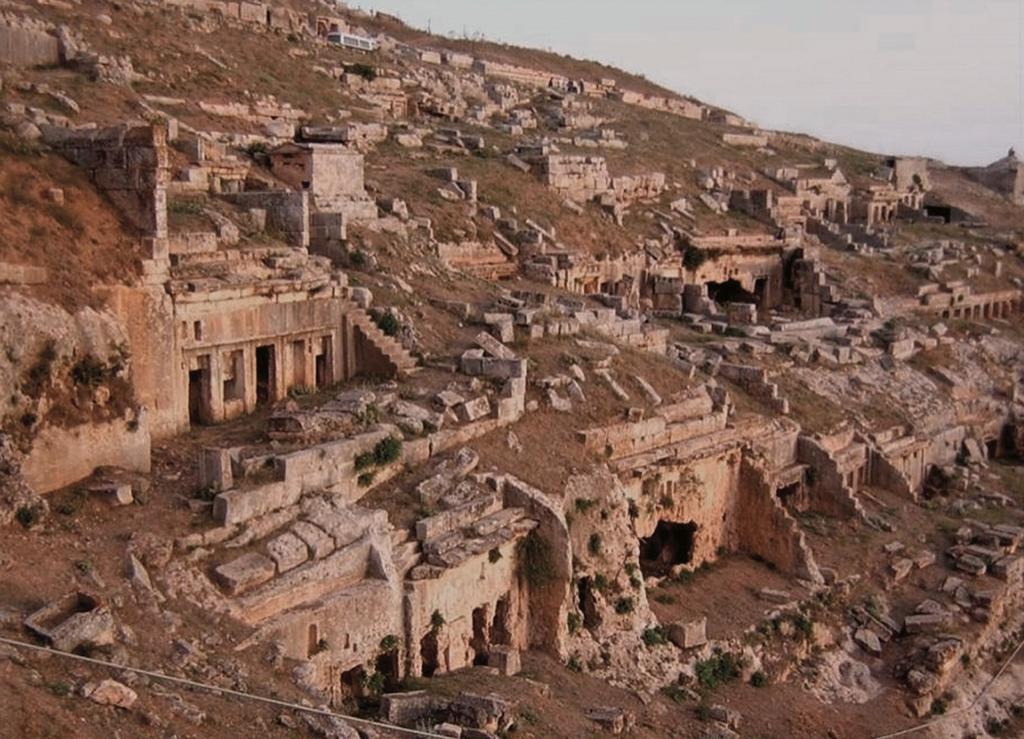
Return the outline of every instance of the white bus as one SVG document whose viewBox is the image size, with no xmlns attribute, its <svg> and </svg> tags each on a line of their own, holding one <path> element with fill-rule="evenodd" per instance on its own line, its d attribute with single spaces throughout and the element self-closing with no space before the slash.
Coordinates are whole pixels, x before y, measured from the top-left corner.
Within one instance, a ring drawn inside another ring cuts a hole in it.
<svg viewBox="0 0 1024 739">
<path fill-rule="evenodd" d="M 376 40 L 371 38 L 340 32 L 332 32 L 327 35 L 328 42 L 358 50 L 371 52 L 377 50 L 378 44 Z"/>
</svg>

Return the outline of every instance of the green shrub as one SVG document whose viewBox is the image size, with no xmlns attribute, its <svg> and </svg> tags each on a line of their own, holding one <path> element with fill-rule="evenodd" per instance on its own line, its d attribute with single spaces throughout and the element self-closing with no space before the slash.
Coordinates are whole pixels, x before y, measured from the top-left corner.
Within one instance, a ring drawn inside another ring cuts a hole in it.
<svg viewBox="0 0 1024 739">
<path fill-rule="evenodd" d="M 382 638 L 379 646 L 382 653 L 388 653 L 393 651 L 399 647 L 399 641 L 397 636 L 390 634 Z"/>
<path fill-rule="evenodd" d="M 25 528 L 30 528 L 38 522 L 39 516 L 38 510 L 36 508 L 29 506 L 22 506 L 17 509 L 15 516 L 17 521 Z"/>
<path fill-rule="evenodd" d="M 369 82 L 374 81 L 377 77 L 377 71 L 373 66 L 363 63 L 353 63 L 345 66 L 346 72 L 359 76 Z"/>
<path fill-rule="evenodd" d="M 661 690 L 662 693 L 671 700 L 676 703 L 682 703 L 686 701 L 687 697 L 687 692 L 677 682 L 669 685 L 664 686 Z"/>
<path fill-rule="evenodd" d="M 607 590 L 609 586 L 606 576 L 602 573 L 598 573 L 594 575 L 592 582 L 594 589 L 599 592 L 603 592 Z"/>
<path fill-rule="evenodd" d="M 441 613 L 436 609 L 431 616 L 430 622 L 432 631 L 437 631 L 441 629 L 446 623 L 445 619 Z"/>
<path fill-rule="evenodd" d="M 766 687 L 768 684 L 768 680 L 767 675 L 761 670 L 755 672 L 751 675 L 750 682 L 751 686 L 758 688 Z"/>
<path fill-rule="evenodd" d="M 374 461 L 377 465 L 382 466 L 389 464 L 398 460 L 401 454 L 402 446 L 402 440 L 396 437 L 389 436 L 376 444 L 373 451 L 373 457 Z"/>
<path fill-rule="evenodd" d="M 591 554 L 596 556 L 600 554 L 602 550 L 602 539 L 599 533 L 596 532 L 591 534 L 588 540 L 588 550 Z"/>
<path fill-rule="evenodd" d="M 367 263 L 366 254 L 362 251 L 357 249 L 349 252 L 348 257 L 350 266 L 356 269 L 361 269 L 365 267 Z"/>
<path fill-rule="evenodd" d="M 655 601 L 661 604 L 668 605 L 676 603 L 677 601 L 675 597 L 669 593 L 657 593 L 654 597 Z"/>
<path fill-rule="evenodd" d="M 379 695 L 385 689 L 386 683 L 386 678 L 384 674 L 379 672 L 375 672 L 371 675 L 367 676 L 364 680 L 364 687 L 366 691 L 372 695 Z"/>
<path fill-rule="evenodd" d="M 576 611 L 568 612 L 567 621 L 568 630 L 570 634 L 575 634 L 582 625 L 582 618 Z"/>
<path fill-rule="evenodd" d="M 375 473 L 371 471 L 360 473 L 360 475 L 357 478 L 357 485 L 360 487 L 369 487 L 373 482 L 375 478 Z"/>
<path fill-rule="evenodd" d="M 701 702 L 695 709 L 695 715 L 699 721 L 706 722 L 711 719 L 711 707 L 705 702 Z"/>
<path fill-rule="evenodd" d="M 691 246 L 686 249 L 683 254 L 682 259 L 683 266 L 689 270 L 696 270 L 707 260 L 707 254 L 702 250 Z"/>
<path fill-rule="evenodd" d="M 91 387 L 95 387 L 101 384 L 104 380 L 107 372 L 104 364 L 92 355 L 88 355 L 77 362 L 71 369 L 71 376 L 76 385 Z"/>
<path fill-rule="evenodd" d="M 57 682 L 50 683 L 48 687 L 53 694 L 58 697 L 65 697 L 71 694 L 72 688 L 69 683 L 62 681 L 55 681 Z"/>
<path fill-rule="evenodd" d="M 615 608 L 616 613 L 622 615 L 628 614 L 633 612 L 635 608 L 635 604 L 633 598 L 628 596 L 623 596 L 616 601 Z"/>
<path fill-rule="evenodd" d="M 364 470 L 373 466 L 375 462 L 375 456 L 372 451 L 370 452 L 365 452 L 361 453 L 355 457 L 354 464 L 355 470 L 358 471 Z"/>
<path fill-rule="evenodd" d="M 598 503 L 594 500 L 585 498 L 577 498 L 575 502 L 575 508 L 580 513 L 585 513 L 594 507 Z"/>
<path fill-rule="evenodd" d="M 809 617 L 801 613 L 796 615 L 792 618 L 792 622 L 798 634 L 802 636 L 805 640 L 811 638 L 813 633 L 813 622 Z"/>
<path fill-rule="evenodd" d="M 739 671 L 735 658 L 730 652 L 714 654 L 707 659 L 697 662 L 695 669 L 699 685 L 706 690 L 712 690 L 738 677 Z"/>
<path fill-rule="evenodd" d="M 668 640 L 667 636 L 664 630 L 661 626 L 656 626 L 645 629 L 642 634 L 642 639 L 646 646 L 650 647 L 653 646 L 666 644 Z"/>
<path fill-rule="evenodd" d="M 566 664 L 567 668 L 572 671 L 578 673 L 582 673 L 583 669 L 582 665 L 579 659 L 576 655 L 571 655 Z"/>
<path fill-rule="evenodd" d="M 948 703 L 944 697 L 936 697 L 931 704 L 931 714 L 935 716 L 940 716 L 945 714 L 948 709 Z"/>
<path fill-rule="evenodd" d="M 520 574 L 531 587 L 544 587 L 555 579 L 555 574 L 550 545 L 536 531 L 532 531 L 518 544 L 518 558 Z"/>
<path fill-rule="evenodd" d="M 401 325 L 397 318 L 390 312 L 383 312 L 377 317 L 375 322 L 378 328 L 386 335 L 390 337 L 397 337 L 401 329 Z"/>
</svg>

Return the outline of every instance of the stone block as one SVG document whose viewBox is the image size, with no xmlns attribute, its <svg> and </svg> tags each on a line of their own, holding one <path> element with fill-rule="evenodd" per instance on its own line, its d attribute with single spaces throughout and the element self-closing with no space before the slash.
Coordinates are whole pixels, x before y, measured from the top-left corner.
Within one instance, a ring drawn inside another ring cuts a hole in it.
<svg viewBox="0 0 1024 739">
<path fill-rule="evenodd" d="M 232 561 L 219 566 L 214 571 L 214 578 L 229 594 L 236 595 L 265 582 L 271 579 L 275 573 L 275 562 L 261 554 L 253 552 L 241 556 Z"/>
<path fill-rule="evenodd" d="M 334 543 L 333 538 L 320 528 L 311 523 L 305 521 L 295 522 L 290 531 L 305 544 L 314 559 L 321 559 L 331 553 L 334 549 Z"/>
<path fill-rule="evenodd" d="M 490 413 L 490 403 L 488 397 L 483 395 L 471 400 L 467 400 L 455 408 L 459 418 L 465 422 L 472 422 L 487 417 Z"/>
<path fill-rule="evenodd" d="M 512 676 L 521 673 L 521 658 L 519 650 L 510 646 L 498 645 L 490 648 L 488 656 L 488 665 L 497 669 L 500 675 L 505 676 Z"/>
<path fill-rule="evenodd" d="M 670 624 L 668 631 L 669 640 L 678 647 L 688 649 L 702 646 L 707 643 L 706 629 L 707 619 L 704 617 L 693 621 L 680 621 Z"/>
</svg>

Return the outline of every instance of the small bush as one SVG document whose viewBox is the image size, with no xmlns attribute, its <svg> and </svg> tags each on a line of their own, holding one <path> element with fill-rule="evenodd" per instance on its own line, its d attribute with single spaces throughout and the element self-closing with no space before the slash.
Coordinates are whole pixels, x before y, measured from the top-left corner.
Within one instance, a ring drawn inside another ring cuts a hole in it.
<svg viewBox="0 0 1024 739">
<path fill-rule="evenodd" d="M 931 704 L 931 714 L 935 716 L 940 716 L 945 714 L 948 709 L 948 703 L 944 697 L 936 697 Z"/>
<path fill-rule="evenodd" d="M 29 506 L 22 506 L 17 509 L 15 516 L 17 521 L 25 528 L 30 528 L 38 522 L 39 516 L 37 509 Z"/>
<path fill-rule="evenodd" d="M 602 550 L 602 539 L 599 533 L 596 532 L 591 534 L 588 540 L 588 550 L 591 554 L 596 556 L 600 554 Z"/>
<path fill-rule="evenodd" d="M 488 553 L 488 559 L 491 564 L 496 563 L 503 558 L 501 551 L 497 548 L 493 548 Z"/>
<path fill-rule="evenodd" d="M 794 616 L 792 620 L 794 626 L 799 634 L 805 639 L 810 639 L 813 633 L 813 621 L 807 616 L 801 613 Z"/>
<path fill-rule="evenodd" d="M 373 466 L 375 462 L 375 455 L 371 452 L 363 452 L 355 457 L 354 463 L 354 467 L 356 471 L 364 470 Z"/>
<path fill-rule="evenodd" d="M 575 502 L 575 508 L 580 513 L 585 513 L 593 508 L 598 503 L 594 500 L 585 498 L 577 498 Z"/>
<path fill-rule="evenodd" d="M 684 267 L 689 270 L 696 270 L 706 261 L 707 257 L 706 253 L 702 250 L 694 247 L 689 247 L 683 252 L 682 262 Z"/>
<path fill-rule="evenodd" d="M 654 597 L 655 601 L 661 604 L 666 605 L 670 605 L 676 603 L 677 601 L 675 597 L 669 593 L 657 593 Z"/>
<path fill-rule="evenodd" d="M 582 619 L 578 612 L 572 611 L 567 615 L 567 626 L 570 634 L 575 634 L 582 625 Z"/>
<path fill-rule="evenodd" d="M 53 694 L 58 697 L 65 697 L 71 694 L 72 688 L 69 683 L 62 681 L 59 681 L 50 683 L 48 687 Z"/>
<path fill-rule="evenodd" d="M 602 573 L 598 573 L 593 576 L 592 584 L 595 591 L 602 592 L 607 590 L 609 586 L 606 576 Z"/>
<path fill-rule="evenodd" d="M 578 657 L 574 655 L 571 655 L 566 664 L 567 668 L 572 671 L 578 673 L 582 673 L 583 669 L 582 665 Z"/>
<path fill-rule="evenodd" d="M 384 674 L 379 672 L 374 672 L 373 674 L 366 677 L 364 681 L 364 687 L 369 694 L 376 695 L 382 693 L 386 685 L 386 678 Z"/>
<path fill-rule="evenodd" d="M 345 66 L 347 72 L 361 77 L 370 83 L 377 78 L 377 71 L 373 66 L 363 63 L 353 63 Z"/>
<path fill-rule="evenodd" d="M 536 531 L 532 531 L 519 543 L 518 556 L 520 573 L 531 587 L 543 587 L 553 581 L 555 576 L 550 545 Z"/>
<path fill-rule="evenodd" d="M 711 719 L 711 707 L 706 703 L 702 701 L 695 709 L 695 715 L 699 721 L 706 722 Z"/>
<path fill-rule="evenodd" d="M 383 466 L 399 460 L 402 448 L 402 440 L 396 437 L 389 436 L 376 444 L 373 451 L 374 462 L 378 465 Z"/>
<path fill-rule="evenodd" d="M 751 675 L 750 682 L 751 686 L 758 688 L 766 687 L 768 684 L 768 680 L 767 675 L 761 670 L 755 672 Z"/>
<path fill-rule="evenodd" d="M 635 501 L 631 500 L 628 503 L 628 514 L 631 519 L 635 519 L 639 517 L 640 512 L 638 507 Z"/>
<path fill-rule="evenodd" d="M 642 639 L 646 646 L 651 647 L 653 646 L 666 644 L 668 640 L 665 632 L 663 628 L 659 626 L 644 629 L 642 635 Z"/>
<path fill-rule="evenodd" d="M 388 653 L 393 651 L 399 647 L 399 641 L 397 636 L 389 634 L 381 639 L 380 645 L 380 651 L 383 653 Z"/>
<path fill-rule="evenodd" d="M 360 250 L 354 250 L 348 253 L 348 258 L 349 262 L 352 267 L 357 269 L 361 269 L 366 266 L 367 262 L 366 254 Z"/>
<path fill-rule="evenodd" d="M 695 670 L 699 685 L 706 690 L 712 690 L 738 677 L 739 671 L 735 657 L 729 653 L 719 653 L 696 663 Z"/>
<path fill-rule="evenodd" d="M 390 312 L 383 312 L 376 320 L 377 327 L 386 335 L 390 337 L 397 337 L 401 329 L 401 325 L 397 318 Z"/>
<path fill-rule="evenodd" d="M 369 487 L 373 482 L 375 478 L 375 473 L 371 471 L 360 474 L 357 479 L 357 485 L 360 487 Z"/>
<path fill-rule="evenodd" d="M 94 388 L 103 383 L 107 373 L 105 364 L 92 355 L 88 355 L 77 362 L 71 369 L 71 376 L 76 385 L 81 386 Z"/>
<path fill-rule="evenodd" d="M 687 697 L 687 692 L 677 683 L 664 686 L 661 690 L 662 694 L 663 694 L 675 703 L 682 703 L 686 701 Z"/>
<path fill-rule="evenodd" d="M 432 631 L 437 631 L 441 629 L 446 623 L 445 619 L 441 613 L 436 609 L 431 616 L 430 622 Z"/>
<path fill-rule="evenodd" d="M 633 597 L 623 596 L 616 601 L 615 608 L 616 613 L 622 615 L 628 614 L 633 612 L 635 608 Z"/>
</svg>

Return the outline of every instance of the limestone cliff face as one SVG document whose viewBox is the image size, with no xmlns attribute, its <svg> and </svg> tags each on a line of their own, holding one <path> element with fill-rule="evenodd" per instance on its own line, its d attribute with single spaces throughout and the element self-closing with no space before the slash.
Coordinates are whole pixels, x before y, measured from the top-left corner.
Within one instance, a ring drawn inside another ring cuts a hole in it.
<svg viewBox="0 0 1024 739">
<path fill-rule="evenodd" d="M 131 353 L 125 329 L 111 314 L 86 307 L 72 314 L 62 308 L 15 294 L 0 297 L 0 315 L 5 316 L 0 326 L 0 385 L 10 389 L 3 402 L 2 428 L 25 455 L 21 473 L 35 492 L 46 492 L 90 474 L 97 464 L 137 467 L 129 462 L 135 457 L 148 468 L 148 432 L 135 407 L 131 381 Z"/>
<path fill-rule="evenodd" d="M 643 640 L 644 631 L 657 625 L 657 619 L 650 610 L 639 564 L 640 547 L 625 488 L 606 466 L 570 478 L 565 490 L 565 507 L 571 514 L 570 532 L 573 555 L 573 585 L 568 619 L 570 628 L 569 649 L 570 666 L 600 676 L 613 684 L 640 690 L 652 690 L 676 678 L 683 667 L 676 648 L 668 646 L 646 646 Z"/>
</svg>

